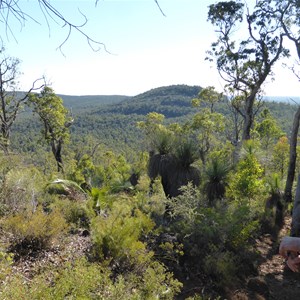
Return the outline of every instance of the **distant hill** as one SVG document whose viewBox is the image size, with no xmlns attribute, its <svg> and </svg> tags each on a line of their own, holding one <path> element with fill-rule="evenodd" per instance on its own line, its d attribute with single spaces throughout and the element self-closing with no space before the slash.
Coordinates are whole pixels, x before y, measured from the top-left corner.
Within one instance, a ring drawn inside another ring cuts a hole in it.
<svg viewBox="0 0 300 300">
<path fill-rule="evenodd" d="M 166 119 L 166 123 L 179 122 L 185 122 L 191 118 L 200 108 L 194 108 L 191 104 L 191 100 L 196 97 L 201 90 L 201 86 L 173 85 L 153 89 L 133 97 L 117 95 L 111 96 L 77 96 L 59 95 L 64 101 L 64 105 L 71 110 L 74 118 L 74 123 L 71 127 L 71 136 L 75 145 L 77 141 L 89 135 L 93 136 L 100 142 L 117 151 L 123 152 L 127 148 L 131 148 L 135 151 L 146 147 L 143 134 L 137 127 L 136 123 L 145 119 L 148 112 L 157 112 L 163 114 Z M 30 111 L 26 113 L 22 113 L 14 126 L 15 133 L 12 134 L 12 144 L 15 149 L 27 151 L 33 151 L 36 147 L 36 137 L 41 128 L 36 118 L 32 118 Z M 296 109 L 294 103 L 283 97 L 269 97 L 264 105 L 269 108 L 272 114 L 285 132 L 289 134 Z M 216 111 L 229 116 L 229 109 L 225 100 L 215 106 Z"/>
<path fill-rule="evenodd" d="M 300 103 L 300 97 L 293 97 L 277 96 L 267 96 L 263 98 L 265 99 L 263 100 L 270 102 L 277 102 L 286 103 L 295 104 L 295 102 L 298 103 Z"/>
<path fill-rule="evenodd" d="M 103 105 L 112 104 L 116 104 L 126 99 L 130 98 L 129 96 L 115 95 L 87 95 L 79 96 L 61 95 L 57 95 L 62 98 L 64 102 L 64 105 L 69 109 L 75 110 L 87 108 L 92 108 L 99 107 Z"/>
<path fill-rule="evenodd" d="M 94 112 L 97 114 L 117 114 L 129 115 L 131 114 L 144 115 L 154 111 L 165 115 L 166 118 L 172 118 L 187 115 L 196 111 L 197 109 L 193 108 L 190 101 L 197 96 L 201 89 L 202 88 L 198 86 L 176 85 L 161 87 L 153 89 L 141 94 L 124 100 L 117 105 L 111 105 Z"/>
</svg>

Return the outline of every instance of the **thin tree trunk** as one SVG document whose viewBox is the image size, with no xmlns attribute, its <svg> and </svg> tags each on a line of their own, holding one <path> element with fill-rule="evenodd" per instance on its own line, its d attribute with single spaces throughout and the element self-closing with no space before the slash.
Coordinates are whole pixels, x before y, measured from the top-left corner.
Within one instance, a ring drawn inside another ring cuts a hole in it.
<svg viewBox="0 0 300 300">
<path fill-rule="evenodd" d="M 251 94 L 246 100 L 246 107 L 245 112 L 244 123 L 242 139 L 243 141 L 248 140 L 251 138 L 251 130 L 253 123 L 253 107 L 256 93 L 255 95 L 253 95 Z"/>
<path fill-rule="evenodd" d="M 54 156 L 57 163 L 57 168 L 58 172 L 60 172 L 64 173 L 63 164 L 62 156 L 61 154 L 62 146 L 62 142 L 63 141 L 59 140 L 56 145 L 55 141 L 52 141 L 52 151 Z"/>
<path fill-rule="evenodd" d="M 299 237 L 300 235 L 300 175 L 298 175 L 298 179 L 295 197 L 293 209 L 292 218 L 291 232 L 291 236 L 294 236 Z"/>
<path fill-rule="evenodd" d="M 286 183 L 285 190 L 285 201 L 287 202 L 291 202 L 292 200 L 292 188 L 294 180 L 295 175 L 295 171 L 297 154 L 296 148 L 297 146 L 297 139 L 299 127 L 300 115 L 300 105 L 294 117 L 293 126 L 290 141 L 290 153 L 288 170 Z"/>
</svg>

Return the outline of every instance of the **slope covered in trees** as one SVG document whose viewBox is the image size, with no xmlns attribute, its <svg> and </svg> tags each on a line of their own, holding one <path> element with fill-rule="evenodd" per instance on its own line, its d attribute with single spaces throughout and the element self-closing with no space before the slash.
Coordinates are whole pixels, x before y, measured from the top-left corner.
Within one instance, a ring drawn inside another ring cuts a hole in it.
<svg viewBox="0 0 300 300">
<path fill-rule="evenodd" d="M 151 112 L 156 112 L 164 115 L 167 123 L 178 122 L 182 123 L 186 121 L 200 109 L 192 106 L 192 100 L 197 96 L 201 89 L 200 87 L 181 85 L 175 85 L 154 89 L 133 97 L 121 96 L 71 96 L 61 95 L 64 104 L 72 113 L 74 120 L 74 124 L 70 129 L 72 133 L 72 137 L 75 141 L 86 135 L 92 135 L 110 148 L 116 149 L 129 148 L 135 149 L 135 147 L 142 149 L 142 136 L 136 125 L 138 121 L 145 120 L 146 115 Z M 39 130 L 39 125 L 29 113 L 22 113 L 16 123 L 12 142 L 15 148 L 24 149 L 35 146 L 29 141 L 36 140 L 36 134 Z M 264 105 L 271 113 L 278 122 L 283 131 L 289 135 L 291 129 L 292 119 L 296 105 L 292 103 L 289 103 L 267 100 Z M 227 103 L 224 101 L 216 105 L 216 111 L 229 116 L 230 111 Z M 203 107 L 207 104 L 202 104 Z"/>
</svg>

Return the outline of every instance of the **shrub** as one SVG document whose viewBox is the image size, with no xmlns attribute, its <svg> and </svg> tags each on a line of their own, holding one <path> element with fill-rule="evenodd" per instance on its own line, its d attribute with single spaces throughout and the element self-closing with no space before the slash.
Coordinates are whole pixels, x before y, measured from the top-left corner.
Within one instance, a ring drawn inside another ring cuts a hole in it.
<svg viewBox="0 0 300 300">
<path fill-rule="evenodd" d="M 0 282 L 5 279 L 8 275 L 10 275 L 11 270 L 11 266 L 13 262 L 13 255 L 10 253 L 6 253 L 0 250 Z"/>
<path fill-rule="evenodd" d="M 24 283 L 24 279 L 17 275 L 10 278 L 0 288 L 0 298 L 10 300 L 20 299 L 29 300 L 33 299 L 38 300 L 49 300 L 56 299 L 60 300 L 67 299 L 98 299 L 113 300 L 117 299 L 128 300 L 150 300 L 154 299 L 171 300 L 179 292 L 182 285 L 177 280 L 173 279 L 172 274 L 168 273 L 163 266 L 158 263 L 154 263 L 147 268 L 143 274 L 139 277 L 133 273 L 130 273 L 125 276 L 120 275 L 114 280 L 111 279 L 111 271 L 104 265 L 94 264 L 88 263 L 84 258 L 76 261 L 72 264 L 68 263 L 58 268 L 53 268 L 39 275 Z"/>
<path fill-rule="evenodd" d="M 89 228 L 90 223 L 90 219 L 94 216 L 94 213 L 86 207 L 86 203 L 82 203 L 75 202 L 71 200 L 65 199 L 59 199 L 61 200 L 57 200 L 53 207 L 55 207 L 59 209 L 63 215 L 67 223 L 76 228 Z"/>
<path fill-rule="evenodd" d="M 245 268 L 241 262 L 250 252 L 250 243 L 257 234 L 260 225 L 259 220 L 259 215 L 255 207 L 248 200 L 240 201 L 234 200 L 230 202 L 219 202 L 213 207 L 210 206 L 207 198 L 200 194 L 199 190 L 195 190 L 190 185 L 182 189 L 183 194 L 173 199 L 168 200 L 172 212 L 170 224 L 166 231 L 171 232 L 176 232 L 177 242 L 183 244 L 184 257 L 180 260 L 185 266 L 188 273 L 185 275 L 193 278 L 195 274 L 204 272 L 209 276 L 213 275 L 216 283 L 221 287 L 225 287 L 235 277 L 244 272 Z"/>
<path fill-rule="evenodd" d="M 48 214 L 44 213 L 41 209 L 39 209 L 33 213 L 26 211 L 17 214 L 13 216 L 9 216 L 3 221 L 3 226 L 11 235 L 11 247 L 20 254 L 25 254 L 32 251 L 48 248 L 54 240 L 65 233 L 67 228 L 67 224 L 62 214 L 58 211 L 53 211 Z"/>
<path fill-rule="evenodd" d="M 229 184 L 229 187 L 227 195 L 229 197 L 236 197 L 237 199 L 246 198 L 251 199 L 266 193 L 263 177 L 263 169 L 254 154 L 250 150 L 250 153 L 245 156 L 245 158 L 240 161 L 237 166 L 237 172 L 233 175 Z"/>
<path fill-rule="evenodd" d="M 43 185 L 43 177 L 37 169 L 33 167 L 29 167 L 27 168 L 15 169 L 11 170 L 6 174 L 4 179 L 1 184 L 0 193 L 0 215 L 5 215 L 11 213 L 15 213 L 23 210 L 29 208 L 34 209 L 37 204 L 38 199 L 42 191 Z"/>
<path fill-rule="evenodd" d="M 238 268 L 237 257 L 235 254 L 229 251 L 221 251 L 215 247 L 212 247 L 211 252 L 206 255 L 204 263 L 204 269 L 207 275 L 208 275 L 212 278 L 216 279 L 215 282 L 216 286 L 221 287 L 226 287 L 228 288 L 232 286 L 236 283 L 236 276 Z"/>
<path fill-rule="evenodd" d="M 132 265 L 147 261 L 151 257 L 151 253 L 148 253 L 146 249 L 146 244 L 141 241 L 140 238 L 148 233 L 153 229 L 154 225 L 153 221 L 146 215 L 137 209 L 130 210 L 130 207 L 123 204 L 115 204 L 111 211 L 107 217 L 101 215 L 93 219 L 91 226 L 92 230 L 92 238 L 94 246 L 94 255 L 100 259 L 111 258 L 121 263 Z"/>
</svg>

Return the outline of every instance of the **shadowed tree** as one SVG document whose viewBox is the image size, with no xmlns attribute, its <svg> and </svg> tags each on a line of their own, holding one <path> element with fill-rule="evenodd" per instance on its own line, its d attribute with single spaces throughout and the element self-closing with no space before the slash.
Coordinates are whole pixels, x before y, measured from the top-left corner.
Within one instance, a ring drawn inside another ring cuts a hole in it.
<svg viewBox="0 0 300 300">
<path fill-rule="evenodd" d="M 194 186 L 199 186 L 200 182 L 200 173 L 199 169 L 191 165 L 199 158 L 197 148 L 194 142 L 190 140 L 179 140 L 175 146 L 174 152 L 170 157 L 167 164 L 164 166 L 164 170 L 161 170 L 162 178 L 165 184 L 163 184 L 166 196 L 171 197 L 175 197 L 182 193 L 181 188 L 182 186 L 186 186 L 189 182 Z"/>
<path fill-rule="evenodd" d="M 223 161 L 219 158 L 215 158 L 208 164 L 205 170 L 206 182 L 204 186 L 204 190 L 208 199 L 210 204 L 214 204 L 216 200 L 220 200 L 224 197 L 226 189 L 227 183 L 227 179 L 229 172 L 231 168 L 230 168 L 229 164 Z"/>
<path fill-rule="evenodd" d="M 72 118 L 68 116 L 68 110 L 63 106 L 63 102 L 61 98 L 57 96 L 51 88 L 46 86 L 40 94 L 30 94 L 30 104 L 32 105 L 34 113 L 38 115 L 43 124 L 43 134 L 47 143 L 51 146 L 52 152 L 57 163 L 58 172 L 63 172 L 62 148 L 63 144 L 69 140 L 69 128 L 73 122 Z"/>
<path fill-rule="evenodd" d="M 155 179 L 160 176 L 164 192 L 167 197 L 175 197 L 181 193 L 181 187 L 191 182 L 195 186 L 199 186 L 200 178 L 199 170 L 191 165 L 199 158 L 199 151 L 195 144 L 190 140 L 183 137 L 184 130 L 177 124 L 172 124 L 166 127 L 160 123 L 165 119 L 163 115 L 155 113 L 149 113 L 145 122 L 139 122 L 137 126 L 145 131 L 148 146 L 150 147 L 149 155 L 148 170 L 148 175 L 151 181 L 150 186 L 150 194 L 152 191 L 152 187 Z"/>
</svg>

